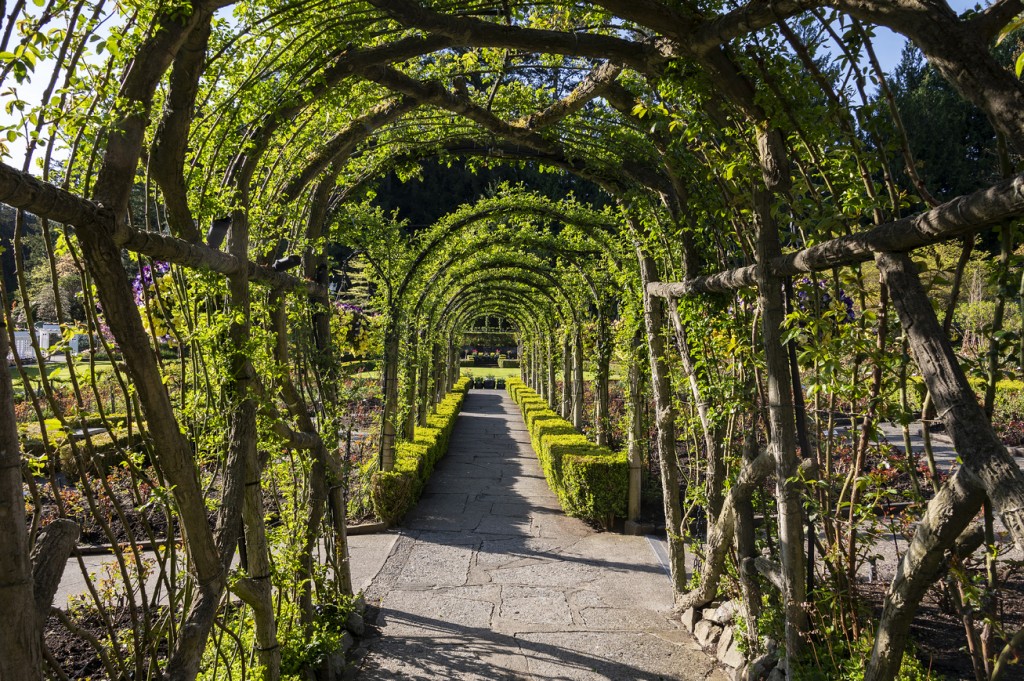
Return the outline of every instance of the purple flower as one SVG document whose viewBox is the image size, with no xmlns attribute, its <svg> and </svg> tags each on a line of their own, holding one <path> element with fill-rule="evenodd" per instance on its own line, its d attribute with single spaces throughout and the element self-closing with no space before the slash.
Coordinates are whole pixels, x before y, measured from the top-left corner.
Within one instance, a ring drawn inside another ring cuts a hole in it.
<svg viewBox="0 0 1024 681">
<path fill-rule="evenodd" d="M 821 291 L 818 297 L 821 311 L 827 310 L 833 306 L 833 298 L 830 292 L 830 283 L 826 280 L 813 280 L 808 277 L 803 277 L 797 283 L 799 287 L 795 292 L 795 303 L 802 311 L 809 312 L 813 311 L 814 303 L 806 287 L 815 286 Z M 836 292 L 836 302 L 841 303 L 845 308 L 846 313 L 845 318 L 841 323 L 848 323 L 856 320 L 855 305 L 853 300 L 842 288 Z"/>
<path fill-rule="evenodd" d="M 166 274 L 170 269 L 170 264 L 162 261 L 155 261 L 152 265 L 146 264 L 141 267 L 139 272 L 132 281 L 132 288 L 136 304 L 141 305 L 144 301 L 145 297 L 144 293 L 146 289 L 153 284 L 155 280 L 155 276 Z"/>
</svg>

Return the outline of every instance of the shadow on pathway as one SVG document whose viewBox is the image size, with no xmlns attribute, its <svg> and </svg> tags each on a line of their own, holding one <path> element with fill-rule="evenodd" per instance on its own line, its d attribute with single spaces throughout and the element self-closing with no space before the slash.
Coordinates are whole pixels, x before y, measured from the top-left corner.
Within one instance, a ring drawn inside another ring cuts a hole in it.
<svg viewBox="0 0 1024 681">
<path fill-rule="evenodd" d="M 671 616 L 672 595 L 669 581 L 645 538 L 596 532 L 580 520 L 565 517 L 546 483 L 517 407 L 503 392 L 470 391 L 455 428 L 447 456 L 441 460 L 417 507 L 405 519 L 395 548 L 366 593 L 379 632 L 362 664 L 361 679 L 720 679 L 712 661 Z"/>
</svg>

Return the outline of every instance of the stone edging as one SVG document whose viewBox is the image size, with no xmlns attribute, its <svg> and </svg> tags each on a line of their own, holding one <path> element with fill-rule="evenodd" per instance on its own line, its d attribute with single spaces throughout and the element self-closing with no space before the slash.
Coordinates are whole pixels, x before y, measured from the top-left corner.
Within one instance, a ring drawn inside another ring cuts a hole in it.
<svg viewBox="0 0 1024 681">
<path fill-rule="evenodd" d="M 783 681 L 786 677 L 784 671 L 777 663 L 775 650 L 778 646 L 769 640 L 767 647 L 767 653 L 750 662 L 739 647 L 740 639 L 736 631 L 735 617 L 740 611 L 740 605 L 735 601 L 715 601 L 700 610 L 692 607 L 686 610 L 681 617 L 681 622 L 688 631 L 693 634 L 698 644 L 707 652 L 715 656 L 724 669 L 734 681 Z"/>
</svg>

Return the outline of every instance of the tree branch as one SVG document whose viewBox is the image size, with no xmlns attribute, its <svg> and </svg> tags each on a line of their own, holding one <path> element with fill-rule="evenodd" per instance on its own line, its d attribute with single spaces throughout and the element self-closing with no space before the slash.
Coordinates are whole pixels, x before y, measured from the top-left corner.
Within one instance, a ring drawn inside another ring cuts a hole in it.
<svg viewBox="0 0 1024 681">
<path fill-rule="evenodd" d="M 825 0 L 753 0 L 742 7 L 710 20 L 694 30 L 686 45 L 695 53 L 701 54 L 727 43 L 734 39 L 760 30 L 808 9 L 823 5 Z"/>
<path fill-rule="evenodd" d="M 1024 173 L 982 190 L 956 198 L 931 210 L 876 227 L 865 232 L 841 237 L 777 258 L 770 263 L 771 272 L 780 277 L 825 270 L 872 260 L 876 252 L 904 252 L 974 233 L 1024 214 Z M 650 294 L 662 297 L 681 297 L 698 293 L 721 293 L 755 285 L 757 265 L 752 265 L 676 283 L 653 283 L 649 285 Z"/>
<path fill-rule="evenodd" d="M 437 82 L 422 82 L 390 67 L 378 67 L 365 71 L 365 77 L 383 86 L 437 107 L 459 114 L 478 124 L 489 132 L 521 144 L 538 153 L 561 159 L 561 166 L 606 188 L 616 194 L 629 187 L 611 172 L 605 174 L 583 159 L 571 158 L 561 146 L 531 130 L 510 124 L 500 119 L 491 112 L 467 99 L 450 92 Z M 623 171 L 637 183 L 648 188 L 665 193 L 671 191 L 671 183 L 662 175 L 654 171 L 648 166 L 635 162 L 623 161 L 619 174 Z"/>
<path fill-rule="evenodd" d="M 381 103 L 375 107 L 367 114 L 352 121 L 346 129 L 324 144 L 314 159 L 297 175 L 287 184 L 283 191 L 283 201 L 289 202 L 297 198 L 308 183 L 332 163 L 350 154 L 357 145 L 368 138 L 374 131 L 387 124 L 396 120 L 419 105 L 417 100 L 405 97 Z"/>
<path fill-rule="evenodd" d="M 970 20 L 971 30 L 986 40 L 994 40 L 1007 24 L 1016 17 L 1024 12 L 1024 3 L 1020 0 L 997 0 Z"/>
<path fill-rule="evenodd" d="M 314 285 L 304 280 L 249 261 L 242 263 L 232 255 L 199 243 L 194 243 L 158 233 L 135 230 L 123 225 L 114 236 L 116 246 L 156 259 L 187 267 L 197 268 L 229 275 L 239 272 L 244 267 L 248 267 L 250 280 L 277 288 L 292 289 L 309 288 Z M 0 201 L 47 219 L 73 226 L 85 233 L 109 231 L 114 219 L 114 214 L 93 202 L 0 163 Z"/>
<path fill-rule="evenodd" d="M 149 168 L 154 178 L 161 188 L 172 233 L 191 242 L 199 242 L 200 234 L 193 220 L 187 201 L 187 192 L 184 180 L 184 164 L 190 127 L 193 118 L 195 102 L 211 29 L 210 16 L 206 21 L 191 32 L 175 59 L 171 73 L 165 114 L 160 124 L 150 156 Z"/>
<path fill-rule="evenodd" d="M 100 225 L 108 225 L 113 223 L 113 214 L 98 204 L 36 178 L 31 175 L 0 162 L 0 201 L 18 209 L 23 209 L 37 216 L 57 222 L 85 228 L 95 228 Z"/>
<path fill-rule="evenodd" d="M 548 127 L 581 110 L 587 103 L 607 91 L 621 72 L 621 67 L 610 62 L 604 62 L 591 71 L 577 86 L 569 95 L 544 109 L 512 122 L 511 126 L 534 130 Z"/>
<path fill-rule="evenodd" d="M 413 0 L 370 0 L 370 4 L 383 10 L 404 25 L 417 28 L 450 38 L 454 43 L 469 46 L 523 49 L 535 52 L 606 59 L 627 65 L 643 73 L 656 74 L 678 53 L 672 42 L 662 38 L 635 42 L 611 36 L 583 33 L 521 28 L 465 17 L 458 17 L 428 10 Z"/>
</svg>

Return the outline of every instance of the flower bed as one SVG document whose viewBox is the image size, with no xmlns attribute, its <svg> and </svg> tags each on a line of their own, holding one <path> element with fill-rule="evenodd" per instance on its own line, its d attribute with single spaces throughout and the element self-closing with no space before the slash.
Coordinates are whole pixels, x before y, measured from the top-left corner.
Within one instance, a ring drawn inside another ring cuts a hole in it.
<svg viewBox="0 0 1024 681">
<path fill-rule="evenodd" d="M 625 515 L 628 497 L 628 464 L 625 452 L 616 453 L 605 447 L 594 444 L 548 407 L 545 401 L 519 379 L 511 378 L 507 381 L 509 394 L 521 409 L 531 436 L 531 443 L 540 461 L 549 485 L 558 496 L 563 510 L 569 515 L 597 522 L 609 528 L 615 517 Z"/>
<path fill-rule="evenodd" d="M 469 385 L 469 378 L 465 377 L 458 380 L 452 390 L 437 406 L 433 414 L 427 417 L 427 427 L 416 426 L 413 441 L 400 441 L 396 444 L 394 469 L 390 471 L 379 471 L 373 474 L 370 484 L 370 495 L 374 512 L 380 520 L 390 524 L 397 522 L 417 501 L 437 462 L 447 451 L 450 435 L 459 413 Z"/>
</svg>

